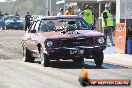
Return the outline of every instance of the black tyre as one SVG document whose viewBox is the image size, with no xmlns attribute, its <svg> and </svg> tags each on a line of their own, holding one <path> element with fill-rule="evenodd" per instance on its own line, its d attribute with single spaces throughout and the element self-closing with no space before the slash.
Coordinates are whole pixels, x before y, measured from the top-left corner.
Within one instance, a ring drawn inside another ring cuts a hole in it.
<svg viewBox="0 0 132 88">
<path fill-rule="evenodd" d="M 94 56 L 94 60 L 97 67 L 99 67 L 103 64 L 104 54 L 103 52 L 97 52 L 99 53 L 95 53 Z"/>
<path fill-rule="evenodd" d="M 50 61 L 49 56 L 41 51 L 40 54 L 41 63 L 44 67 L 48 67 L 50 63 Z"/>
<path fill-rule="evenodd" d="M 33 63 L 35 59 L 35 57 L 32 57 L 32 54 L 30 50 L 29 50 L 25 47 L 23 47 L 23 61 L 25 62 L 29 62 Z"/>
<path fill-rule="evenodd" d="M 5 26 L 5 30 L 9 30 L 9 28 Z"/>
<path fill-rule="evenodd" d="M 14 30 L 20 30 L 18 28 L 14 28 Z"/>
<path fill-rule="evenodd" d="M 2 30 L 5 30 L 5 27 L 3 27 Z"/>
</svg>

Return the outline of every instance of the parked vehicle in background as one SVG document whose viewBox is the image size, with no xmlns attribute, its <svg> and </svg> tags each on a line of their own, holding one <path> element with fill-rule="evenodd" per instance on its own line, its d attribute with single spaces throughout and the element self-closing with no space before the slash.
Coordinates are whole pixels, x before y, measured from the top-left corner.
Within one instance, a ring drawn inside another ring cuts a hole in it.
<svg viewBox="0 0 132 88">
<path fill-rule="evenodd" d="M 5 21 L 3 17 L 1 17 L 0 20 L 0 29 L 4 30 L 5 28 Z"/>
<path fill-rule="evenodd" d="M 35 20 L 29 30 L 27 30 L 22 39 L 23 55 L 23 60 L 26 62 L 34 62 L 35 58 L 39 56 L 41 60 L 41 64 L 44 66 L 49 66 L 50 64 L 50 60 L 55 60 L 59 61 L 61 59 L 65 60 L 72 59 L 73 61 L 78 63 L 79 62 L 83 63 L 84 62 L 84 58 L 89 59 L 93 58 L 97 66 L 101 66 L 103 62 L 104 56 L 103 51 L 106 47 L 106 38 L 103 33 L 97 32 L 98 31 L 89 30 L 90 28 L 89 26 L 83 18 L 78 16 L 47 16 L 49 17 L 44 17 L 36 21 Z"/>
<path fill-rule="evenodd" d="M 19 16 L 9 16 L 5 18 L 5 23 L 6 29 L 13 29 L 18 30 L 19 29 L 23 30 L 24 26 L 24 21 L 21 20 Z"/>
</svg>

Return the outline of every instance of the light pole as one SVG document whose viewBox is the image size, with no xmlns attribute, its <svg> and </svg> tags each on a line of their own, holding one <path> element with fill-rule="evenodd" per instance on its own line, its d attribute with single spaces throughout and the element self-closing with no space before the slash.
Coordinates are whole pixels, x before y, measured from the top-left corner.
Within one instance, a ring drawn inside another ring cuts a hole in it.
<svg viewBox="0 0 132 88">
<path fill-rule="evenodd" d="M 47 16 L 48 16 L 48 11 L 49 7 L 48 6 L 48 1 L 50 0 L 43 0 L 43 3 L 45 3 L 45 9 L 44 7 L 45 11 L 44 15 Z"/>
<path fill-rule="evenodd" d="M 102 19 L 101 14 L 101 1 L 104 1 L 102 0 L 97 0 L 98 3 L 99 1 L 99 19 L 98 17 L 99 29 L 98 27 L 99 31 L 103 32 L 102 28 L 101 27 L 101 23 Z"/>
<path fill-rule="evenodd" d="M 49 7 L 50 15 L 52 13 L 51 10 L 52 10 L 51 7 L 51 0 L 49 0 Z"/>
<path fill-rule="evenodd" d="M 111 12 L 111 0 L 109 0 L 109 5 L 110 5 L 109 9 Z"/>
</svg>

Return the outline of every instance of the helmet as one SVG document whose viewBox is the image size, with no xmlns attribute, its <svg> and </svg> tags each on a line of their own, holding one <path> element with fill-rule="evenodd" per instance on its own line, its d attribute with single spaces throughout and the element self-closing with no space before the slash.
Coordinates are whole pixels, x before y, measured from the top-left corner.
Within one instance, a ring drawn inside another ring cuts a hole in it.
<svg viewBox="0 0 132 88">
<path fill-rule="evenodd" d="M 69 5 L 67 9 L 72 9 L 72 5 Z"/>
<path fill-rule="evenodd" d="M 105 3 L 105 6 L 106 8 L 111 6 L 110 5 L 108 2 L 106 5 Z"/>
<path fill-rule="evenodd" d="M 90 8 L 92 8 L 92 5 L 87 4 L 85 7 L 85 9 Z"/>
<path fill-rule="evenodd" d="M 89 7 L 88 3 L 85 7 L 85 9 L 89 8 Z"/>
<path fill-rule="evenodd" d="M 61 11 L 64 9 L 60 8 L 60 12 Z"/>
</svg>

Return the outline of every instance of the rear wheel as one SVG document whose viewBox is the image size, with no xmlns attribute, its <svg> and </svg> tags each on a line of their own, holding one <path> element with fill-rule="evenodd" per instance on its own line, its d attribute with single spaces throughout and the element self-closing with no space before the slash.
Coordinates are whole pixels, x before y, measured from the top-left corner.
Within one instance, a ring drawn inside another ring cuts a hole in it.
<svg viewBox="0 0 132 88">
<path fill-rule="evenodd" d="M 35 59 L 35 57 L 32 57 L 32 54 L 30 50 L 29 50 L 25 47 L 23 47 L 23 61 L 25 62 L 29 62 L 33 63 Z"/>
<path fill-rule="evenodd" d="M 99 67 L 103 64 L 104 54 L 102 51 L 101 52 L 95 53 L 94 56 L 94 60 L 97 67 Z"/>
</svg>

